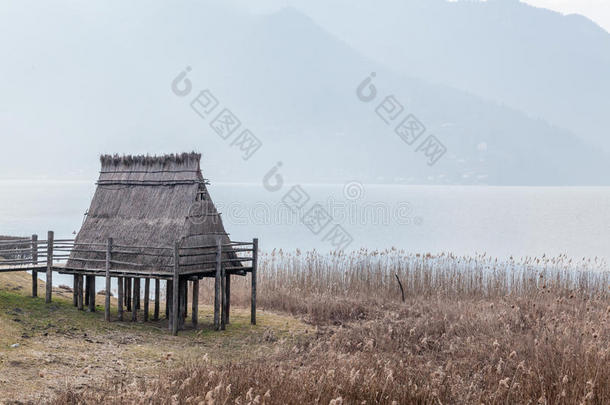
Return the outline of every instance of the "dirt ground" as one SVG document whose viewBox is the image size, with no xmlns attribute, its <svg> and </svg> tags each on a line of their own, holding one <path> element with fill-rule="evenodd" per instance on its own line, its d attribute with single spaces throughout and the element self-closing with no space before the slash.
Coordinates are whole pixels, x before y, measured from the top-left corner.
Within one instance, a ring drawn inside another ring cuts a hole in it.
<svg viewBox="0 0 610 405">
<path fill-rule="evenodd" d="M 249 308 L 231 308 L 231 322 L 226 331 L 216 332 L 212 330 L 212 307 L 200 306 L 200 328 L 182 331 L 175 337 L 167 333 L 167 323 L 163 320 L 156 322 L 104 322 L 102 306 L 94 313 L 79 311 L 71 305 L 72 293 L 64 289 L 54 289 L 53 304 L 45 305 L 44 297 L 30 298 L 31 275 L 24 273 L 0 273 L 0 404 L 45 402 L 61 389 L 70 386 L 77 390 L 111 379 L 123 384 L 157 376 L 162 370 L 206 358 L 213 362 L 221 363 L 270 353 L 277 349 L 279 344 L 288 344 L 308 332 L 305 324 L 293 318 L 259 311 L 256 326 L 249 325 Z M 44 291 L 44 283 L 39 280 L 39 294 Z M 100 295 L 98 303 L 103 301 Z"/>
</svg>

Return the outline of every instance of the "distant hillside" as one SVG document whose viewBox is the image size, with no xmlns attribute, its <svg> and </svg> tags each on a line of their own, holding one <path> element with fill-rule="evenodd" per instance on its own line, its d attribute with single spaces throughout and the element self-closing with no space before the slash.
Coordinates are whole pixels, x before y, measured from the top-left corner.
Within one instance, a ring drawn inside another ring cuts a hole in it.
<svg viewBox="0 0 610 405">
<path fill-rule="evenodd" d="M 358 36 L 347 45 L 297 9 L 289 8 L 268 16 L 255 16 L 213 3 L 181 3 L 170 8 L 160 1 L 124 3 L 93 10 L 65 0 L 60 8 L 36 7 L 26 11 L 13 4 L 0 18 L 7 35 L 0 39 L 0 46 L 12 53 L 11 63 L 0 65 L 0 77 L 9 78 L 0 102 L 5 120 L 0 121 L 0 130 L 9 135 L 0 164 L 1 177 L 43 176 L 96 178 L 98 153 L 155 153 L 197 150 L 203 153 L 203 173 L 215 181 L 260 181 L 265 173 L 281 160 L 283 175 L 290 182 L 342 182 L 355 180 L 364 182 L 438 184 L 552 185 L 608 184 L 609 157 L 592 141 L 527 110 L 475 91 L 455 90 L 462 86 L 447 79 L 453 87 L 422 73 L 443 69 L 463 78 L 458 43 L 448 42 L 448 50 L 439 46 L 422 55 L 426 42 L 434 42 L 434 35 L 423 30 L 421 35 L 391 21 L 409 21 L 409 8 L 394 1 L 374 12 L 363 6 L 347 8 L 343 15 L 366 34 L 369 27 L 361 19 L 368 15 L 372 26 L 394 33 L 385 41 L 371 33 L 369 40 L 396 57 L 394 66 L 389 59 L 366 56 L 354 49 Z M 230 141 L 222 140 L 189 105 L 202 89 L 211 89 L 223 108 L 230 108 L 263 143 L 262 149 L 246 163 Z M 404 106 L 403 116 L 413 114 L 426 126 L 426 136 L 433 133 L 447 148 L 446 154 L 432 168 L 415 145 L 407 145 L 394 132 L 395 124 L 384 124 L 374 110 L 390 94 Z M 171 81 L 188 65 L 194 93 L 181 99 L 170 91 Z M 363 104 L 356 96 L 356 87 L 373 71 L 379 99 Z M 441 32 L 439 25 L 430 23 L 437 9 L 447 18 L 463 9 L 432 0 L 420 16 Z M 548 79 L 536 76 L 539 83 L 560 89 L 567 80 L 549 75 Z M 532 87 L 529 92 L 539 91 L 529 84 L 518 85 L 513 77 L 489 77 L 485 80 L 512 83 L 509 87 Z M 48 29 L 43 37 L 26 35 L 40 30 L 39 19 Z M 406 70 L 403 53 L 419 60 Z M 573 99 L 556 95 L 547 97 L 557 103 Z M 403 18 L 385 20 L 390 9 Z M 525 14 L 519 24 L 532 23 Z M 27 163 L 21 156 L 27 144 Z M 485 60 L 486 50 L 478 59 Z"/>
</svg>

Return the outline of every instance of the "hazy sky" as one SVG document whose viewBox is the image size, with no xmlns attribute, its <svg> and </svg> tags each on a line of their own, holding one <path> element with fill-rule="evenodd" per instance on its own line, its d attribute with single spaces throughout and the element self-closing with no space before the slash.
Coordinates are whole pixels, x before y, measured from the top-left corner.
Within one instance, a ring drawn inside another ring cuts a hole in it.
<svg viewBox="0 0 610 405">
<path fill-rule="evenodd" d="M 565 14 L 569 14 L 574 13 L 581 14 L 589 18 L 610 32 L 610 0 L 526 0 L 523 2 L 539 7 L 547 8 L 561 12 Z"/>
</svg>

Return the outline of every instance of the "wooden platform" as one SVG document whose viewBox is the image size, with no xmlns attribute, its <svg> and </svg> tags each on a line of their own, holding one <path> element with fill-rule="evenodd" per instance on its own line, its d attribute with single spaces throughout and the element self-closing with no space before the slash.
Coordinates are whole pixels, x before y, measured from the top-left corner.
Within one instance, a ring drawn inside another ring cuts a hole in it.
<svg viewBox="0 0 610 405">
<path fill-rule="evenodd" d="M 149 319 L 150 280 L 154 280 L 155 308 L 153 319 L 159 319 L 160 280 L 167 280 L 165 305 L 170 331 L 174 334 L 184 326 L 188 303 L 188 285 L 192 284 L 192 322 L 196 328 L 199 288 L 199 279 L 206 278 L 215 278 L 214 323 L 217 330 L 222 330 L 229 321 L 231 276 L 245 276 L 250 272 L 252 280 L 251 323 L 256 324 L 256 284 L 258 239 L 248 242 L 230 242 L 224 245 L 219 237 L 215 246 L 181 246 L 178 242 L 172 247 L 115 246 L 111 238 L 104 243 L 77 243 L 72 240 L 55 240 L 51 230 L 46 241 L 39 241 L 35 234 L 31 239 L 0 242 L 0 253 L 9 260 L 0 261 L 0 273 L 11 272 L 32 271 L 32 296 L 38 296 L 38 272 L 46 272 L 46 302 L 50 304 L 52 296 L 52 277 L 54 272 L 74 276 L 74 305 L 81 309 L 87 306 L 92 313 L 96 310 L 95 301 L 96 297 L 95 278 L 100 277 L 105 278 L 105 320 L 110 322 L 110 293 L 111 279 L 116 277 L 118 285 L 118 320 L 124 320 L 124 307 L 131 312 L 132 320 L 137 320 L 141 294 L 141 281 L 144 280 L 144 321 Z M 141 258 L 145 256 L 161 256 L 165 259 L 171 259 L 170 265 L 162 264 L 152 266 Z M 159 249 L 166 251 L 163 255 L 158 254 Z"/>
</svg>

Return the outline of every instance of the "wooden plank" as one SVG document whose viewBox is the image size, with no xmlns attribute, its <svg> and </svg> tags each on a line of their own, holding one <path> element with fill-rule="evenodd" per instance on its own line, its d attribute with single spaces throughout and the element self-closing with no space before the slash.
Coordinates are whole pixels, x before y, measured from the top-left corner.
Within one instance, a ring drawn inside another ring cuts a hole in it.
<svg viewBox="0 0 610 405">
<path fill-rule="evenodd" d="M 253 260 L 251 276 L 251 324 L 256 326 L 256 306 L 257 284 L 257 275 L 258 253 L 258 240 L 256 237 L 253 241 Z"/>
<path fill-rule="evenodd" d="M 198 316 L 199 294 L 199 280 L 197 279 L 193 281 L 192 294 L 192 324 L 195 329 L 197 329 L 198 323 Z"/>
<path fill-rule="evenodd" d="M 144 303 L 144 322 L 148 322 L 149 318 L 149 306 L 150 286 L 150 279 L 146 277 L 145 282 Z"/>
<path fill-rule="evenodd" d="M 172 328 L 172 333 L 174 336 L 177 335 L 178 329 L 178 310 L 179 286 L 179 244 L 177 241 L 174 245 L 174 274 L 172 282 L 173 282 L 172 307 L 172 318 L 171 322 Z"/>
<path fill-rule="evenodd" d="M 221 299 L 220 294 L 221 283 L 220 278 L 221 278 L 222 256 L 222 242 L 220 236 L 217 240 L 216 264 L 215 281 L 214 311 L 214 326 L 216 331 L 220 329 L 220 304 Z"/>
<path fill-rule="evenodd" d="M 112 238 L 108 238 L 107 241 L 106 253 L 105 274 L 105 313 L 104 317 L 106 322 L 110 322 L 110 309 L 111 279 L 110 275 L 111 261 L 111 257 L 112 245 L 113 241 Z"/>
<path fill-rule="evenodd" d="M 160 281 L 159 279 L 155 279 L 155 302 L 153 319 L 154 321 L 158 321 L 159 320 L 160 300 Z"/>
<path fill-rule="evenodd" d="M 119 321 L 123 321 L 124 315 L 124 308 L 123 310 L 124 304 L 124 280 L 121 276 L 117 278 L 118 290 L 118 301 L 117 299 L 118 307 L 118 317 Z"/>
<path fill-rule="evenodd" d="M 31 252 L 32 258 L 32 263 L 35 267 L 38 263 L 38 237 L 35 233 L 32 237 L 32 254 Z M 33 298 L 38 296 L 38 273 L 36 270 L 32 270 L 32 294 Z"/>
<path fill-rule="evenodd" d="M 52 282 L 53 260 L 53 247 L 54 231 L 48 231 L 47 254 L 47 259 L 46 282 L 46 292 L 45 303 L 51 303 L 52 293 Z"/>
</svg>

